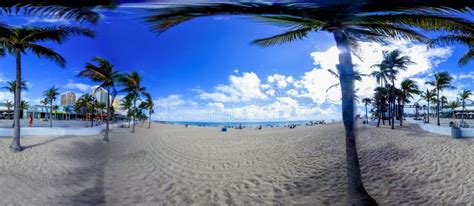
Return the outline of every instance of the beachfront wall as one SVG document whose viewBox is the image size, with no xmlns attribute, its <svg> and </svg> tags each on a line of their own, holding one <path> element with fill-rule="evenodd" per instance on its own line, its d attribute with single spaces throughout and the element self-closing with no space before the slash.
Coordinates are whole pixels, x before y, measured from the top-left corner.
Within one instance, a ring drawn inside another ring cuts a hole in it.
<svg viewBox="0 0 474 206">
<path fill-rule="evenodd" d="M 105 128 L 105 124 L 90 128 L 67 128 L 51 127 L 53 128 L 47 127 L 34 127 L 28 128 L 30 127 L 21 128 L 21 136 L 59 136 L 74 135 L 83 136 L 96 135 L 102 133 Z M 0 128 L 0 137 L 9 137 L 13 136 L 13 128 Z M 117 128 L 121 123 L 119 124 L 110 124 L 110 128 Z"/>
<path fill-rule="evenodd" d="M 425 123 L 424 123 L 421 121 L 412 121 L 416 123 L 424 130 L 432 133 L 444 135 L 451 136 L 451 127 L 438 126 L 433 124 Z M 474 128 L 461 128 L 461 136 L 464 137 L 474 137 Z"/>
</svg>

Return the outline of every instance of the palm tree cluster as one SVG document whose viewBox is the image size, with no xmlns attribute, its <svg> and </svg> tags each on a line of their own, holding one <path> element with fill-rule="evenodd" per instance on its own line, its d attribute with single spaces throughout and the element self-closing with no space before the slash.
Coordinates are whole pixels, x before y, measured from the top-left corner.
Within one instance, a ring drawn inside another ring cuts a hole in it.
<svg viewBox="0 0 474 206">
<path fill-rule="evenodd" d="M 90 79 L 92 81 L 99 84 L 99 85 L 94 92 L 103 89 L 107 91 L 107 99 L 105 103 L 99 102 L 89 95 L 81 97 L 76 106 L 76 111 L 81 111 L 81 108 L 86 108 L 84 112 L 87 112 L 94 116 L 94 114 L 100 113 L 102 118 L 104 109 L 106 110 L 106 116 L 105 120 L 106 126 L 103 141 L 108 142 L 109 140 L 109 123 L 112 116 L 113 109 L 112 105 L 118 92 L 122 92 L 126 94 L 125 98 L 122 99 L 123 102 L 130 102 L 129 107 L 123 107 L 131 118 L 132 124 L 132 133 L 135 132 L 135 118 L 140 117 L 139 119 L 148 118 L 144 115 L 143 110 L 148 110 L 150 122 L 153 112 L 153 101 L 151 96 L 141 84 L 142 78 L 137 72 L 127 73 L 119 73 L 109 61 L 101 57 L 94 57 L 92 61 L 86 64 L 83 70 L 79 72 L 79 76 Z M 145 101 L 141 102 L 140 107 L 137 107 L 137 102 L 140 101 L 142 96 L 146 97 Z M 119 91 L 117 87 L 123 87 Z M 94 126 L 92 122 L 90 126 Z"/>
</svg>

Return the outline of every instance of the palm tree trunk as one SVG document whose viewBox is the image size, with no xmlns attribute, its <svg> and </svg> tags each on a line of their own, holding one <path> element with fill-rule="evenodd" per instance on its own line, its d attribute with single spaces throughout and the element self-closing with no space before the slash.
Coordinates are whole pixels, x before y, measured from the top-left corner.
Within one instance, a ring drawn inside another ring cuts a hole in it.
<svg viewBox="0 0 474 206">
<path fill-rule="evenodd" d="M 437 92 L 437 125 L 440 126 L 440 105 L 439 92 L 440 92 L 438 87 Z"/>
<path fill-rule="evenodd" d="M 365 104 L 366 116 L 366 124 L 368 124 L 368 117 L 367 104 Z"/>
<path fill-rule="evenodd" d="M 430 106 L 429 102 L 430 102 L 428 99 L 427 104 L 428 104 L 427 111 L 427 123 L 431 122 L 429 121 L 430 113 Z"/>
<path fill-rule="evenodd" d="M 103 140 L 105 142 L 109 142 L 109 128 L 110 112 L 110 89 L 111 88 L 107 87 L 107 112 L 106 125 L 105 132 Z"/>
<path fill-rule="evenodd" d="M 135 97 L 133 104 L 132 120 L 132 133 L 134 133 L 135 129 L 135 123 L 136 107 L 136 101 L 137 101 Z"/>
<path fill-rule="evenodd" d="M 463 124 L 464 120 L 464 116 L 465 104 L 465 100 L 463 100 L 462 105 L 462 111 L 461 118 L 462 116 L 461 121 Z"/>
<path fill-rule="evenodd" d="M 19 50 L 15 48 L 16 66 L 16 84 L 14 97 L 15 101 L 14 108 L 14 134 L 10 148 L 13 152 L 17 152 L 22 151 L 22 149 L 20 141 L 20 113 L 21 91 L 21 55 Z"/>
<path fill-rule="evenodd" d="M 391 129 L 394 129 L 395 121 L 395 112 L 396 108 L 395 95 L 395 81 L 394 83 L 395 78 L 392 78 L 392 93 L 391 91 L 392 98 L 391 96 L 392 100 L 392 114 L 391 119 L 392 117 L 392 122 Z"/>
<path fill-rule="evenodd" d="M 400 107 L 400 126 L 403 126 L 403 119 L 404 107 L 405 103 L 403 101 Z"/>
<path fill-rule="evenodd" d="M 349 205 L 376 205 L 376 201 L 367 193 L 363 185 L 357 151 L 356 145 L 354 121 L 354 74 L 349 43 L 346 35 L 340 30 L 334 32 L 334 36 L 339 52 L 339 64 L 336 65 L 340 75 L 340 79 L 342 98 L 342 105 L 343 121 L 345 129 L 346 152 L 347 184 L 348 199 L 347 200 Z"/>
<path fill-rule="evenodd" d="M 152 108 L 150 108 L 149 115 L 149 119 L 148 128 L 151 128 L 151 120 L 152 110 L 151 112 Z"/>
<path fill-rule="evenodd" d="M 52 127 L 52 111 L 53 113 L 52 106 L 52 99 L 50 103 L 50 109 L 51 107 L 50 112 L 51 110 L 50 115 L 50 127 Z"/>
</svg>

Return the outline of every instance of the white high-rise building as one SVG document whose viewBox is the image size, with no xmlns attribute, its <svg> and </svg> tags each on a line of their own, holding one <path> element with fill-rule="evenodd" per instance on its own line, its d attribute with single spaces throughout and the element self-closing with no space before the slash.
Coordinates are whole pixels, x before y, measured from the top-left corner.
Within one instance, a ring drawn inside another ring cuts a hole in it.
<svg viewBox="0 0 474 206">
<path fill-rule="evenodd" d="M 107 103 L 107 97 L 108 93 L 107 90 L 106 90 L 102 88 L 97 88 L 100 86 L 95 86 L 91 87 L 91 95 L 96 98 L 97 101 L 103 103 Z"/>
</svg>

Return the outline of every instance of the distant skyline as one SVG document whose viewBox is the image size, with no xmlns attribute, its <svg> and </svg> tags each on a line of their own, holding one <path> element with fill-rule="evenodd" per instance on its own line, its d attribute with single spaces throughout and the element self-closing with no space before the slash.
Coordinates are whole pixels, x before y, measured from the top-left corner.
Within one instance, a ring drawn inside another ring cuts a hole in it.
<svg viewBox="0 0 474 206">
<path fill-rule="evenodd" d="M 259 22 L 250 17 L 220 16 L 200 18 L 182 24 L 160 35 L 151 31 L 143 19 L 150 12 L 137 8 L 125 8 L 121 7 L 114 10 L 100 10 L 101 18 L 97 25 L 83 24 L 97 32 L 97 37 L 93 39 L 79 37 L 71 38 L 62 45 L 47 44 L 66 57 L 67 63 L 65 70 L 60 68 L 48 60 L 40 59 L 30 54 L 23 58 L 23 78 L 28 81 L 28 91 L 23 92 L 23 98 L 32 105 L 39 104 L 44 90 L 54 85 L 60 88 L 60 93 L 73 90 L 77 98 L 95 84 L 85 79 L 77 77 L 77 73 L 95 56 L 105 57 L 119 70 L 124 72 L 137 71 L 143 76 L 143 84 L 154 97 L 156 104 L 154 120 L 200 121 L 249 121 L 325 119 L 340 119 L 340 96 L 339 87 L 326 92 L 329 86 L 339 81 L 326 70 L 335 68 L 338 53 L 332 36 L 323 32 L 310 34 L 309 38 L 285 45 L 262 48 L 248 44 L 252 40 L 280 33 L 285 29 Z M 353 60 L 360 72 L 367 74 L 374 70 L 370 65 L 381 62 L 382 51 L 400 48 L 404 54 L 409 55 L 416 64 L 410 66 L 408 70 L 400 73 L 398 82 L 406 78 L 413 78 L 423 90 L 428 87 L 423 82 L 432 80 L 434 72 L 447 71 L 455 77 L 453 82 L 456 89 L 441 92 L 450 100 L 454 100 L 458 91 L 464 88 L 473 90 L 474 71 L 472 62 L 462 68 L 457 65 L 458 58 L 466 51 L 465 47 L 456 45 L 442 48 L 427 49 L 425 45 L 397 41 L 389 45 L 382 45 L 378 43 L 361 43 L 361 53 L 362 61 L 355 56 Z M 58 19 L 27 16 L 0 16 L 0 21 L 12 25 L 23 25 L 46 26 L 76 23 Z M 14 58 L 8 55 L 0 59 L 0 86 L 14 77 Z M 363 77 L 363 81 L 357 84 L 359 98 L 369 97 L 377 85 L 372 77 Z M 0 91 L 0 103 L 14 98 L 8 91 Z"/>
</svg>

